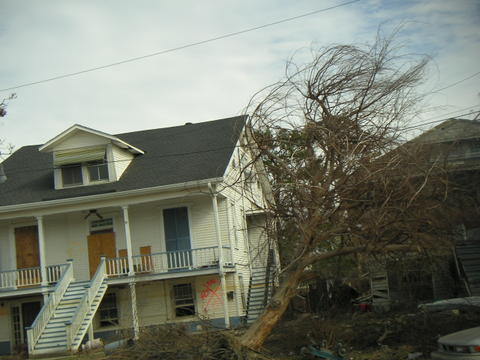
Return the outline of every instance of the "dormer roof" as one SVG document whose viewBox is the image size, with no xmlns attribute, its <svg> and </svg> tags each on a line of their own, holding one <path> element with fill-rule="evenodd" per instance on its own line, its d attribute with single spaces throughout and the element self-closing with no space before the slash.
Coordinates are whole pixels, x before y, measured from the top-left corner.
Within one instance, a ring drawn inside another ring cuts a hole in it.
<svg viewBox="0 0 480 360">
<path fill-rule="evenodd" d="M 74 124 L 74 125 L 67 129 L 44 144 L 37 149 L 41 152 L 50 152 L 54 151 L 56 147 L 66 140 L 78 135 L 80 133 L 85 133 L 102 138 L 111 142 L 119 147 L 127 150 L 133 154 L 144 154 L 144 151 L 128 143 L 113 135 L 108 134 L 104 132 L 97 130 L 84 126 L 78 124 Z"/>
</svg>

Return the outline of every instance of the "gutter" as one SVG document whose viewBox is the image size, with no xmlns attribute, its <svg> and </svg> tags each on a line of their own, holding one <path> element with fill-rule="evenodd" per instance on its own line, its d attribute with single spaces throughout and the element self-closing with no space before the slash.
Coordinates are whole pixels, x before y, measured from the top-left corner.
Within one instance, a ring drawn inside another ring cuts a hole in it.
<svg viewBox="0 0 480 360">
<path fill-rule="evenodd" d="M 57 206 L 64 205 L 76 205 L 95 201 L 120 199 L 133 196 L 147 195 L 151 193 L 165 192 L 175 190 L 182 190 L 202 186 L 208 186 L 209 183 L 218 183 L 223 181 L 223 177 L 214 178 L 166 185 L 118 192 L 112 192 L 87 196 L 44 201 L 38 202 L 4 206 L 0 207 L 0 214 L 25 210 L 33 210 Z"/>
</svg>

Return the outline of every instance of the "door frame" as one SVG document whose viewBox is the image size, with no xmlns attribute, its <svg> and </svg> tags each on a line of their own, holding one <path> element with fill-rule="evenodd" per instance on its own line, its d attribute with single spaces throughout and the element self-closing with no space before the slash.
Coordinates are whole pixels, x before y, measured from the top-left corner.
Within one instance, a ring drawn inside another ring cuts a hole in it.
<svg viewBox="0 0 480 360">
<path fill-rule="evenodd" d="M 32 220 L 33 221 L 20 222 L 16 223 L 12 221 L 9 225 L 9 244 L 10 250 L 9 248 L 10 258 L 11 260 L 10 265 L 12 270 L 17 269 L 16 250 L 16 244 L 15 229 L 18 228 L 32 226 L 38 226 L 38 223 L 36 221 Z"/>
<path fill-rule="evenodd" d="M 166 245 L 165 228 L 163 212 L 164 210 L 178 208 L 187 207 L 187 212 L 189 229 L 190 249 L 193 250 L 193 244 L 194 242 L 192 228 L 192 213 L 191 209 L 192 205 L 190 202 L 185 204 L 174 204 L 166 205 L 159 207 L 160 211 L 160 222 L 161 232 L 160 236 L 161 244 L 161 252 L 167 252 Z"/>
<path fill-rule="evenodd" d="M 20 335 L 22 344 L 27 344 L 27 339 L 24 338 L 24 321 L 22 311 L 22 305 L 25 303 L 40 302 L 40 312 L 44 305 L 44 300 L 43 295 L 39 297 L 32 297 L 24 298 L 10 302 L 8 306 L 9 310 L 10 334 L 10 349 L 12 353 L 15 349 L 16 343 L 15 345 L 15 340 L 14 325 L 12 319 L 13 314 L 12 307 L 19 307 L 19 315 L 21 327 Z"/>
<path fill-rule="evenodd" d="M 160 223 L 161 231 L 160 238 L 161 252 L 164 252 L 164 255 L 162 257 L 162 262 L 163 264 L 168 264 L 168 256 L 167 255 L 165 230 L 164 215 L 164 210 L 184 207 L 187 208 L 187 212 L 189 231 L 189 235 L 191 255 L 192 262 L 191 266 L 195 267 L 197 263 L 195 253 L 193 250 L 193 244 L 194 242 L 192 228 L 192 212 L 191 208 L 193 203 L 172 203 L 170 204 L 163 205 L 159 207 L 160 213 Z M 167 265 L 167 270 L 169 266 Z"/>
</svg>

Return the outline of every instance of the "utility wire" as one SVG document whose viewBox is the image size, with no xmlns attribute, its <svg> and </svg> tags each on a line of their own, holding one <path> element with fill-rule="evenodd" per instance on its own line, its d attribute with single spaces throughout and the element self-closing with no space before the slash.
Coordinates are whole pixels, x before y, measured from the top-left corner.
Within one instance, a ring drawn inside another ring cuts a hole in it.
<svg viewBox="0 0 480 360">
<path fill-rule="evenodd" d="M 148 58 L 162 55 L 196 46 L 236 36 L 250 32 L 262 29 L 295 20 L 331 10 L 352 4 L 361 1 L 359 0 L 352 0 L 337 5 L 317 10 L 265 24 L 230 33 L 207 39 L 168 49 L 162 50 L 156 52 L 127 59 L 78 71 L 52 77 L 36 81 L 26 83 L 6 88 L 0 89 L 0 92 L 8 91 L 20 88 L 31 86 L 62 79 L 100 70 L 133 62 Z"/>
<path fill-rule="evenodd" d="M 436 93 L 452 87 L 457 85 L 461 83 L 479 75 L 480 75 L 480 71 L 479 71 L 463 79 L 446 86 L 439 89 L 433 90 L 432 93 Z"/>
<path fill-rule="evenodd" d="M 186 156 L 196 154 L 206 153 L 216 151 L 220 151 L 230 149 L 232 149 L 232 151 L 237 148 L 241 148 L 243 146 L 234 145 L 236 146 L 226 146 L 204 150 L 198 151 L 185 152 L 177 153 L 171 153 L 159 155 L 151 156 L 150 154 L 149 158 L 153 159 L 157 159 L 169 157 L 174 156 Z M 15 168 L 11 168 L 8 172 L 10 174 L 14 174 L 31 172 L 35 171 L 52 170 L 56 168 L 53 165 L 48 167 L 29 168 L 25 167 L 23 168 L 19 167 Z M 409 130 L 425 126 L 431 124 L 444 121 L 451 118 L 443 118 L 441 119 L 408 127 L 401 129 L 402 130 Z M 116 163 L 120 162 L 131 161 L 130 159 L 124 159 L 118 160 L 105 161 L 105 163 Z M 444 114 L 445 115 L 461 111 L 464 111 L 471 108 L 479 106 L 480 105 L 475 105 L 470 107 L 462 109 L 452 112 Z M 479 110 L 475 111 L 458 115 L 456 116 L 465 116 L 477 113 Z"/>
<path fill-rule="evenodd" d="M 410 130 L 415 129 L 428 125 L 439 123 L 446 120 L 453 119 L 451 117 L 449 118 L 436 120 L 420 124 L 406 127 L 401 129 L 402 131 L 406 130 Z M 459 116 L 465 116 L 475 114 L 480 112 L 480 110 L 475 110 L 477 111 L 472 111 L 468 113 L 456 115 Z M 478 106 L 480 105 L 476 105 L 474 106 Z M 465 110 L 467 109 L 462 109 Z M 471 121 L 473 120 L 468 120 Z"/>
<path fill-rule="evenodd" d="M 408 127 L 400 129 L 402 130 L 408 130 L 422 127 L 428 125 L 445 121 L 451 119 L 451 117 L 449 118 L 444 118 L 424 123 L 415 125 Z M 471 115 L 480 112 L 480 110 L 476 110 L 471 112 L 462 114 L 456 115 L 458 117 Z M 478 107 L 480 105 L 475 105 L 470 107 L 455 111 L 456 112 L 447 113 L 443 115 L 443 116 L 461 111 L 466 111 L 464 110 L 470 109 L 474 107 Z M 429 118 L 431 119 L 426 119 L 426 121 L 427 121 L 434 118 Z"/>
</svg>

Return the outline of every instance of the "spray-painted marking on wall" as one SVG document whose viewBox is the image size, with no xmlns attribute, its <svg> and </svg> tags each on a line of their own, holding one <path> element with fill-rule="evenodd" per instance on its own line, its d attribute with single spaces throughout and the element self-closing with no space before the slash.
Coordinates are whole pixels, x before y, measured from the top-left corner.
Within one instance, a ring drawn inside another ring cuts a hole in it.
<svg viewBox="0 0 480 360">
<path fill-rule="evenodd" d="M 221 286 L 219 279 L 210 279 L 202 285 L 202 290 L 200 294 L 200 298 L 205 301 L 203 309 L 206 312 L 208 312 L 209 307 L 214 304 L 222 304 L 222 299 L 219 293 Z"/>
</svg>

